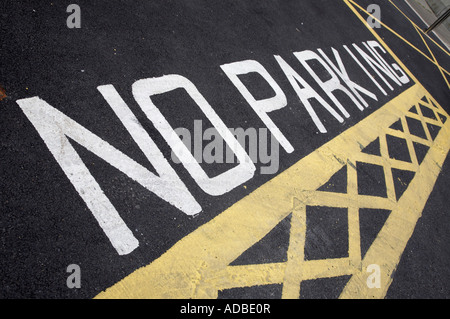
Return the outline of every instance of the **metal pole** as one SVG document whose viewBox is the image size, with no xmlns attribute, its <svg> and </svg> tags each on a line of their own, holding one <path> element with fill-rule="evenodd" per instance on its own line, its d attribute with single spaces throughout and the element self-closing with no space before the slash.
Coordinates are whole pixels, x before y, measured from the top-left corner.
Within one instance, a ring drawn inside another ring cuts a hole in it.
<svg viewBox="0 0 450 319">
<path fill-rule="evenodd" d="M 429 34 L 435 28 L 438 26 L 447 19 L 450 15 L 450 8 L 440 17 L 431 25 L 425 30 L 424 29 L 425 34 Z"/>
</svg>

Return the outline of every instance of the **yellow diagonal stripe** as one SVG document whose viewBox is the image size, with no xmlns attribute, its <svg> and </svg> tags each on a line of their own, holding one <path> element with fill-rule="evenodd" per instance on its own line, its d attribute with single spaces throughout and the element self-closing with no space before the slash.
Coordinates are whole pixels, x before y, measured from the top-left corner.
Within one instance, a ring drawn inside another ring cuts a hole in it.
<svg viewBox="0 0 450 319">
<path fill-rule="evenodd" d="M 238 202 L 209 222 L 182 239 L 164 254 L 149 265 L 139 269 L 97 296 L 97 298 L 216 298 L 220 290 L 260 285 L 283 284 L 283 298 L 299 298 L 302 281 L 346 275 L 352 275 L 340 298 L 384 298 L 392 279 L 392 275 L 433 187 L 450 147 L 450 121 L 443 123 L 437 113 L 449 118 L 444 110 L 423 87 L 374 30 L 368 29 L 394 58 L 416 84 L 395 98 L 353 127 L 349 129 L 301 160 Z M 348 257 L 318 260 L 305 260 L 304 251 L 306 228 L 306 206 L 348 207 Z M 287 262 L 233 266 L 229 266 L 233 261 L 268 234 L 276 225 L 292 213 Z M 388 219 L 364 257 L 361 258 L 359 214 L 359 208 L 388 209 L 392 211 Z M 356 162 L 376 164 L 383 167 L 388 198 L 358 194 Z M 316 191 L 334 174 L 347 164 L 347 194 Z M 408 147 L 411 163 L 390 158 L 386 134 L 404 139 Z M 397 200 L 391 168 L 414 172 L 415 176 L 402 196 Z M 371 263 L 381 266 L 381 288 L 369 288 L 366 282 L 368 274 L 366 270 Z M 425 139 L 411 134 L 405 117 L 416 119 L 421 122 L 426 135 Z M 360 151 L 377 138 L 379 139 L 381 156 L 365 154 Z M 430 148 L 420 166 L 412 143 L 420 143 Z M 418 102 L 434 111 L 436 119 L 424 118 Z M 428 122 L 442 128 L 434 141 L 427 126 Z M 388 128 L 399 119 L 405 131 L 396 131 Z M 349 0 L 343 0 L 365 25 L 365 20 L 352 5 Z M 412 106 L 416 106 L 418 115 L 408 111 Z M 430 103 L 420 100 L 425 96 Z"/>
<path fill-rule="evenodd" d="M 377 138 L 386 134 L 388 127 L 406 114 L 411 107 L 428 93 L 418 83 L 359 123 L 321 147 L 234 205 L 212 220 L 181 240 L 162 256 L 151 264 L 136 271 L 96 297 L 101 298 L 216 298 L 220 289 L 277 283 L 285 284 L 283 296 L 289 298 L 298 297 L 302 280 L 354 274 L 341 297 L 369 297 L 368 292 L 363 290 L 365 272 L 364 265 L 378 262 L 383 268 L 385 274 L 390 274 L 395 268 L 405 245 L 413 230 L 417 219 L 439 172 L 436 163 L 442 165 L 449 147 L 449 120 L 432 145 L 431 150 L 421 165 L 408 168 L 417 169 L 418 174 L 398 203 L 393 199 L 357 195 L 356 189 L 346 194 L 334 194 L 315 191 L 348 162 L 358 158 L 362 148 Z M 349 231 L 350 241 L 348 258 L 305 261 L 302 253 L 305 229 L 304 206 L 309 205 L 324 205 L 331 201 L 329 196 L 333 197 L 333 205 L 349 207 Z M 287 263 L 241 266 L 228 266 L 231 262 L 269 233 L 277 224 L 291 213 L 294 213 Z M 394 209 L 391 216 L 363 260 L 360 255 L 357 209 L 364 207 L 386 207 Z M 377 296 L 383 296 L 389 285 L 389 277 L 383 281 L 384 288 Z M 349 183 L 357 177 L 349 175 Z M 392 160 L 385 157 L 386 165 Z M 387 242 L 389 247 L 383 245 Z"/>
<path fill-rule="evenodd" d="M 353 5 L 360 10 L 378 22 L 385 28 L 407 44 L 432 63 L 434 64 L 441 70 L 450 76 L 450 72 L 440 66 L 436 61 L 436 60 L 430 57 L 419 49 L 417 47 L 407 40 L 393 29 L 377 18 L 368 12 L 356 2 L 352 0 L 344 0 L 355 13 L 356 15 L 360 16 L 352 5 Z M 363 24 L 367 22 L 363 19 Z M 415 28 L 417 27 L 413 25 L 414 29 Z"/>
</svg>

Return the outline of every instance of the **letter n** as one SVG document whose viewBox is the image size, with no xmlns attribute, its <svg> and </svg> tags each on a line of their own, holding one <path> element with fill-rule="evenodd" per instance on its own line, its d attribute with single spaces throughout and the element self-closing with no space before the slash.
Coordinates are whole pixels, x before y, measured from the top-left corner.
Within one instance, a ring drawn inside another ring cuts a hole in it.
<svg viewBox="0 0 450 319">
<path fill-rule="evenodd" d="M 69 141 L 68 137 L 99 157 L 164 200 L 178 208 L 189 216 L 200 212 L 201 208 L 152 140 L 139 124 L 131 111 L 113 88 L 104 86 L 103 92 L 109 100 L 114 98 L 115 103 L 113 107 L 116 114 L 125 126 L 160 176 L 157 176 L 97 136 L 38 97 L 29 98 L 18 100 L 18 104 L 36 129 L 52 154 L 79 194 L 83 199 L 110 241 L 113 246 L 120 255 L 128 254 L 140 245 L 138 241 L 119 215 L 117 211 L 101 189 L 78 154 Z"/>
</svg>

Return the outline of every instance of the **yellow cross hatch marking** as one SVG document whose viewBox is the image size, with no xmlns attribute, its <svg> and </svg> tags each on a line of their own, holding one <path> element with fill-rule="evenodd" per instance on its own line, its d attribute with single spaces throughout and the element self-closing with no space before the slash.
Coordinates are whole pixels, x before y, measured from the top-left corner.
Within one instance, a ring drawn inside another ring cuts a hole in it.
<svg viewBox="0 0 450 319">
<path fill-rule="evenodd" d="M 421 85 L 416 84 L 365 119 L 321 147 L 180 241 L 153 263 L 138 270 L 96 297 L 105 298 L 217 298 L 219 291 L 233 288 L 277 284 L 283 284 L 282 298 L 299 298 L 302 281 L 348 275 L 352 276 L 342 293 L 340 298 L 361 297 L 384 297 L 391 282 L 391 276 L 412 233 L 445 159 L 450 146 L 450 121 L 442 122 L 449 116 L 432 98 Z M 348 207 L 348 257 L 317 260 L 305 260 L 306 206 Z M 248 249 L 257 243 L 290 214 L 291 216 L 290 239 L 286 262 L 233 266 L 229 265 Z M 359 212 L 361 208 L 388 209 L 392 211 L 383 227 L 363 258 L 361 257 Z M 358 193 L 358 172 L 354 168 L 357 162 L 375 164 L 384 168 L 387 197 L 363 195 Z M 317 190 L 345 165 L 347 165 L 347 193 L 334 193 Z M 387 134 L 404 140 L 408 146 L 411 163 L 391 158 L 386 139 Z M 392 174 L 392 168 L 414 172 L 415 176 L 398 201 Z M 381 289 L 371 289 L 366 286 L 367 268 L 371 264 L 378 264 L 381 268 Z M 417 137 L 409 131 L 407 117 L 418 119 L 426 133 L 426 138 Z M 430 147 L 420 166 L 415 153 L 413 142 Z M 379 138 L 381 156 L 363 153 L 362 149 Z M 438 136 L 433 140 L 427 124 L 432 124 L 441 129 Z M 419 103 L 435 114 L 435 119 L 423 116 Z M 403 132 L 388 128 L 399 119 L 402 123 Z M 417 114 L 408 111 L 413 107 L 417 110 Z M 420 100 L 425 96 L 429 102 Z"/>
<path fill-rule="evenodd" d="M 95 297 L 98 298 L 217 298 L 220 291 L 234 288 L 282 284 L 282 298 L 299 298 L 303 281 L 341 276 L 351 276 L 339 298 L 384 298 L 392 281 L 392 276 L 437 179 L 450 147 L 450 122 L 446 113 L 373 29 L 368 29 L 394 58 L 416 84 L 399 95 L 358 123 L 305 157 L 289 168 L 236 203 L 213 219 L 182 239 L 160 257 L 148 265 L 137 270 Z M 305 260 L 305 245 L 308 228 L 306 217 L 307 207 L 322 207 L 347 208 L 348 252 L 347 257 Z M 291 224 L 287 258 L 284 262 L 243 265 L 230 265 L 245 252 L 260 241 L 289 215 Z M 382 209 L 392 211 L 366 253 L 362 257 L 360 215 L 362 209 Z M 386 196 L 359 194 L 357 166 L 361 164 L 375 165 L 382 169 Z M 347 167 L 347 188 L 345 194 L 318 190 L 345 166 Z M 396 194 L 394 170 L 410 172 L 414 176 L 402 194 Z M 401 139 L 406 145 L 409 161 L 391 155 L 388 140 L 392 138 Z M 373 264 L 380 265 L 381 288 L 370 288 L 367 284 L 367 267 Z M 352 0 L 342 0 L 366 27 L 365 20 L 353 5 L 359 6 Z M 375 140 L 379 140 L 379 154 L 373 155 L 363 151 Z M 426 155 L 419 157 L 415 150 L 418 145 L 428 148 Z M 392 125 L 399 121 L 403 130 L 397 130 Z M 419 128 L 412 125 L 413 121 L 421 127 L 422 135 L 415 131 Z M 436 61 L 428 58 L 442 70 L 447 73 Z"/>
</svg>

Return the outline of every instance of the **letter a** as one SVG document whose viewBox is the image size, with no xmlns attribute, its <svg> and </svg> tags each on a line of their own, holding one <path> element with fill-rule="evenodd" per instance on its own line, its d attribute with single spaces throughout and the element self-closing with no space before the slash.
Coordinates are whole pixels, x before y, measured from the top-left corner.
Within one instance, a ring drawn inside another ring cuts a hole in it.
<svg viewBox="0 0 450 319">
<path fill-rule="evenodd" d="M 81 12 L 80 7 L 76 4 L 70 4 L 67 8 L 66 12 L 69 13 L 73 13 L 68 16 L 68 17 L 66 21 L 68 29 L 69 28 L 81 28 Z"/>
</svg>

